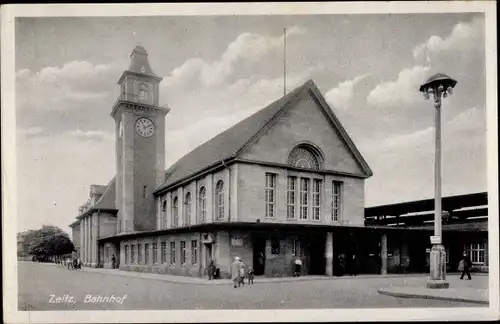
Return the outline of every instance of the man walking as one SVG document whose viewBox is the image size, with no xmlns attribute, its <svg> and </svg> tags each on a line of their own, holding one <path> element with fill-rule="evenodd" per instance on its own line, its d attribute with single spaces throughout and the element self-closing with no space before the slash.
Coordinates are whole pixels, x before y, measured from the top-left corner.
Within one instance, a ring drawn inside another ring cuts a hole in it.
<svg viewBox="0 0 500 324">
<path fill-rule="evenodd" d="M 459 264 L 459 269 L 457 270 L 461 271 L 461 275 L 460 279 L 462 280 L 465 274 L 467 274 L 468 280 L 471 280 L 470 270 L 472 266 L 472 263 L 466 252 L 464 252 L 463 255 L 462 259 Z"/>
</svg>

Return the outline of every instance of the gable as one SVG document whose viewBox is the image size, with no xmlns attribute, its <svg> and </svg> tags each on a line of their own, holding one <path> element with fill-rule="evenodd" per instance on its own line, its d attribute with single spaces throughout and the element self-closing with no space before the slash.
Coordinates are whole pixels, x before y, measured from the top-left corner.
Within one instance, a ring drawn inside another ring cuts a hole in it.
<svg viewBox="0 0 500 324">
<path fill-rule="evenodd" d="M 346 173 L 365 177 L 370 176 L 371 172 L 354 146 L 331 110 L 313 90 L 305 91 L 300 99 L 294 104 L 282 112 L 269 129 L 263 131 L 260 137 L 245 149 L 240 156 L 241 158 L 256 161 L 283 164 L 287 164 L 288 157 L 293 148 L 300 144 L 311 144 L 319 149 L 324 157 L 323 169 L 331 171 Z"/>
</svg>

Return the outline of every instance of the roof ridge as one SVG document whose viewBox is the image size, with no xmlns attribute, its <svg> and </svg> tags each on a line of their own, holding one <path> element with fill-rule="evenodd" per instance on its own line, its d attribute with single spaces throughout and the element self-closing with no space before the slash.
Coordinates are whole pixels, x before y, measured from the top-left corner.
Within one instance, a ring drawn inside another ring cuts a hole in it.
<svg viewBox="0 0 500 324">
<path fill-rule="evenodd" d="M 193 156 L 198 152 L 204 148 L 219 144 L 218 142 L 222 141 L 231 133 L 242 127 L 247 123 L 254 121 L 254 124 L 258 124 L 258 120 L 265 120 L 264 125 L 260 125 L 257 129 L 253 131 L 251 135 L 244 133 L 245 141 L 225 154 L 221 154 L 216 160 L 209 163 L 204 164 L 205 167 L 211 165 L 228 158 L 237 156 L 242 150 L 262 129 L 266 127 L 285 106 L 299 95 L 303 90 L 311 87 L 311 85 L 315 83 L 310 79 L 297 87 L 285 95 L 273 101 L 261 109 L 242 120 L 205 142 L 199 145 L 181 157 L 165 171 L 165 181 L 155 190 L 160 190 L 166 187 L 166 183 L 170 177 L 175 171 L 188 157 Z M 270 110 L 272 111 L 278 108 L 280 108 L 270 116 L 261 116 Z M 197 172 L 201 170 L 190 170 L 189 175 Z M 245 131 L 249 129 L 250 127 L 246 127 Z M 246 126 L 256 126 L 252 124 Z"/>
</svg>

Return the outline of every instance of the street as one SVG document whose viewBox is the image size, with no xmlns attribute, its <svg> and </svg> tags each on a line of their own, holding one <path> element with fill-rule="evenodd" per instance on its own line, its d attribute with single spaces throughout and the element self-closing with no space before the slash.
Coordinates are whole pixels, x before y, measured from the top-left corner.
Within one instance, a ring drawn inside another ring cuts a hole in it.
<svg viewBox="0 0 500 324">
<path fill-rule="evenodd" d="M 286 309 L 321 308 L 378 308 L 411 307 L 478 307 L 472 304 L 434 300 L 398 298 L 377 294 L 377 288 L 390 285 L 417 284 L 421 281 L 421 277 L 373 278 L 287 282 L 259 283 L 257 277 L 255 285 L 235 289 L 229 285 L 195 285 L 166 282 L 155 280 L 73 270 L 69 270 L 52 264 L 18 262 L 19 294 L 19 310 L 164 310 L 187 309 Z M 469 283 L 484 281 L 487 286 L 487 276 L 473 278 Z"/>
</svg>

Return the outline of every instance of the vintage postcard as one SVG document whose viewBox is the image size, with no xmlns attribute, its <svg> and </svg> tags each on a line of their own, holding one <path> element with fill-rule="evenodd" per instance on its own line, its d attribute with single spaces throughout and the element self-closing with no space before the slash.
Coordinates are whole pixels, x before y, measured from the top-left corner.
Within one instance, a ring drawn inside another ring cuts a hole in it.
<svg viewBox="0 0 500 324">
<path fill-rule="evenodd" d="M 497 79 L 496 5 L 492 2 L 387 2 L 53 5 L 2 5 L 2 168 L 4 321 L 8 323 L 344 321 L 423 320 L 482 320 L 499 318 L 498 247 Z"/>
</svg>

